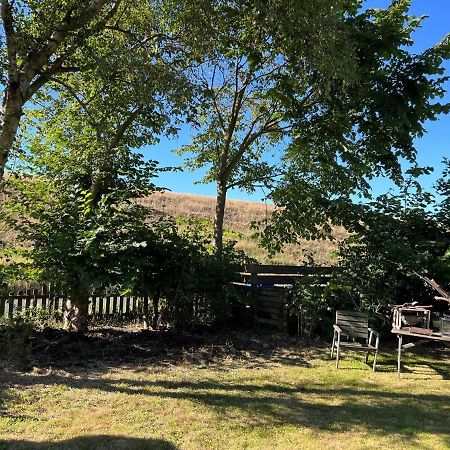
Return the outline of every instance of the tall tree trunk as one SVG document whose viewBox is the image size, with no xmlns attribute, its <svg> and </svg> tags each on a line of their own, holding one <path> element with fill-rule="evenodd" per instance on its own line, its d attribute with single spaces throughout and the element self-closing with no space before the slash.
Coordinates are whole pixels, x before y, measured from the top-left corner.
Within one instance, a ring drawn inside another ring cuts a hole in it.
<svg viewBox="0 0 450 450">
<path fill-rule="evenodd" d="M 214 250 L 216 254 L 220 256 L 223 250 L 223 229 L 225 209 L 226 202 L 227 188 L 226 179 L 222 178 L 218 180 L 217 189 L 216 204 L 213 235 L 214 243 Z"/>
<path fill-rule="evenodd" d="M 22 114 L 22 103 L 18 84 L 14 83 L 10 83 L 7 88 L 7 92 L 4 101 L 0 118 L 0 179 L 3 178 L 6 164 L 12 147 L 14 143 Z"/>
</svg>

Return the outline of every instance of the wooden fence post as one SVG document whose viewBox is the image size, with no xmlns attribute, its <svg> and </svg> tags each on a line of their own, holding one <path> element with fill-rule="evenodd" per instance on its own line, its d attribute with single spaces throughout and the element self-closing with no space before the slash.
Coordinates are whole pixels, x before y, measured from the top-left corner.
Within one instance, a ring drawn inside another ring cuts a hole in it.
<svg viewBox="0 0 450 450">
<path fill-rule="evenodd" d="M 149 302 L 148 295 L 146 294 L 144 294 L 142 298 L 143 300 L 143 321 L 144 329 L 148 330 L 149 328 Z"/>
</svg>

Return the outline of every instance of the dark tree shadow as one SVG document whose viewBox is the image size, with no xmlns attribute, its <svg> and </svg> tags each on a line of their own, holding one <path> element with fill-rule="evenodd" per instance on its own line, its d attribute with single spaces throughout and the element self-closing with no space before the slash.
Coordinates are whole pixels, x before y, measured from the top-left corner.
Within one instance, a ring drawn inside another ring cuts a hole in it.
<svg viewBox="0 0 450 450">
<path fill-rule="evenodd" d="M 355 429 L 366 429 L 372 434 L 381 436 L 390 435 L 397 437 L 406 445 L 415 445 L 420 434 L 427 433 L 442 436 L 447 445 L 450 446 L 450 411 L 445 406 L 450 404 L 450 392 L 446 391 L 441 394 L 415 394 L 401 388 L 396 392 L 376 390 L 363 383 L 353 386 L 325 386 L 319 383 L 307 382 L 298 385 L 267 383 L 259 385 L 223 381 L 219 382 L 207 380 L 193 381 L 144 381 L 125 378 L 115 379 L 79 378 L 52 376 L 37 376 L 24 375 L 21 380 L 15 380 L 16 385 L 30 386 L 34 384 L 57 385 L 65 385 L 73 389 L 93 390 L 124 394 L 141 398 L 141 396 L 188 400 L 205 405 L 223 419 L 229 414 L 231 419 L 237 409 L 246 416 L 246 423 L 250 426 L 267 425 L 280 426 L 288 424 L 336 433 L 336 435 Z M 340 402 L 333 402 L 337 398 Z"/>
<path fill-rule="evenodd" d="M 63 386 L 82 391 L 84 396 L 91 390 L 139 396 L 190 400 L 204 405 L 217 413 L 221 420 L 238 410 L 243 414 L 248 425 L 268 424 L 279 425 L 291 424 L 339 434 L 356 429 L 364 429 L 372 434 L 381 436 L 390 435 L 400 440 L 405 446 L 416 445 L 421 433 L 439 434 L 450 448 L 450 387 L 438 394 L 410 393 L 400 382 L 396 392 L 377 390 L 360 380 L 349 387 L 336 381 L 324 385 L 310 380 L 297 385 L 270 382 L 259 384 L 209 380 L 179 381 L 156 380 L 152 382 L 125 378 L 111 379 L 100 376 L 112 368 L 127 367 L 136 371 L 140 367 L 164 367 L 165 363 L 190 363 L 224 370 L 222 361 L 229 356 L 236 359 L 238 366 L 261 367 L 277 364 L 310 367 L 310 360 L 316 358 L 329 360 L 328 348 L 306 349 L 293 340 L 287 341 L 285 337 L 223 334 L 190 335 L 186 334 L 131 333 L 114 330 L 102 330 L 83 337 L 79 337 L 56 333 L 54 340 L 48 335 L 40 337 L 47 346 L 49 341 L 58 343 L 56 359 L 59 363 L 56 367 L 67 369 L 71 376 L 61 376 L 46 369 L 56 361 L 45 352 L 36 360 L 38 368 L 48 375 L 14 373 L 13 379 L 0 373 L 0 414 L 8 415 L 8 410 L 1 407 L 2 402 L 16 401 L 12 396 L 15 389 L 34 385 Z M 120 437 L 95 436 L 78 438 L 58 443 L 36 443 L 24 441 L 0 441 L 0 448 L 28 448 L 32 449 L 85 448 L 160 448 L 176 449 L 167 441 L 131 439 Z M 450 379 L 450 367 L 444 356 L 449 352 L 427 352 L 423 363 L 445 379 Z M 393 351 L 380 355 L 378 371 L 391 373 L 395 377 L 396 357 Z M 417 376 L 420 355 L 408 354 L 404 355 L 404 372 L 411 371 Z M 354 360 L 355 356 L 349 353 L 348 358 Z M 329 370 L 335 370 L 331 361 Z M 56 349 L 51 344 L 49 352 Z"/>
<path fill-rule="evenodd" d="M 0 440 L 0 450 L 20 449 L 27 450 L 57 450 L 61 449 L 92 450 L 128 449 L 137 450 L 144 450 L 148 449 L 157 450 L 175 450 L 178 448 L 168 441 L 157 439 L 141 439 L 116 436 L 111 436 L 99 435 L 97 436 L 86 436 L 78 437 L 67 440 L 55 442 L 31 442 L 23 440 L 14 440 L 8 441 L 4 440 Z"/>
</svg>

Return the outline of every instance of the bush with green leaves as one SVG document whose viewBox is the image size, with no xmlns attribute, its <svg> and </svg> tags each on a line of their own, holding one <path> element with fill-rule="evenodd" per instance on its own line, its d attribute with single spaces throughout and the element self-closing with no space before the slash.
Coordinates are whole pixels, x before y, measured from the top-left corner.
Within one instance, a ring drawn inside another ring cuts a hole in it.
<svg viewBox="0 0 450 450">
<path fill-rule="evenodd" d="M 180 231 L 175 221 L 162 218 L 147 228 L 148 238 L 141 237 L 147 244 L 135 249 L 133 259 L 134 269 L 129 271 L 127 285 L 130 292 L 136 292 L 148 297 L 152 308 L 152 327 L 156 328 L 161 324 L 179 328 L 191 327 L 199 323 L 208 323 L 224 320 L 229 312 L 230 298 L 236 294 L 229 282 L 233 280 L 239 266 L 245 262 L 244 254 L 234 251 L 232 243 L 226 245 L 221 256 L 216 255 L 212 250 L 210 229 L 204 224 L 193 221 Z"/>
<path fill-rule="evenodd" d="M 450 230 L 440 218 L 441 205 L 437 205 L 432 194 L 423 191 L 417 181 L 409 179 L 405 183 L 400 193 L 382 195 L 369 204 L 363 206 L 362 220 L 355 233 L 341 243 L 338 252 L 343 270 L 336 273 L 334 281 L 346 294 L 344 301 L 348 303 L 355 309 L 368 311 L 388 323 L 389 311 L 388 305 L 416 301 L 428 304 L 436 293 L 426 286 L 420 276 L 424 276 L 435 279 L 445 287 L 450 281 L 450 272 L 446 257 L 450 244 Z"/>
</svg>

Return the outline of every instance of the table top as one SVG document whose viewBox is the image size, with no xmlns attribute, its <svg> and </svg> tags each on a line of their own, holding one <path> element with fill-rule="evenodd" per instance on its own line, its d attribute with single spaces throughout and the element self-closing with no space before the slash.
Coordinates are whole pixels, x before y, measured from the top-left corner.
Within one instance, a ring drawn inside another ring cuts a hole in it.
<svg viewBox="0 0 450 450">
<path fill-rule="evenodd" d="M 450 342 L 450 335 L 442 335 L 441 333 L 435 332 L 434 332 L 430 335 L 423 334 L 417 333 L 413 333 L 409 331 L 401 329 L 394 328 L 390 331 L 394 334 L 408 336 L 418 337 L 424 339 L 428 339 L 433 340 Z"/>
</svg>

